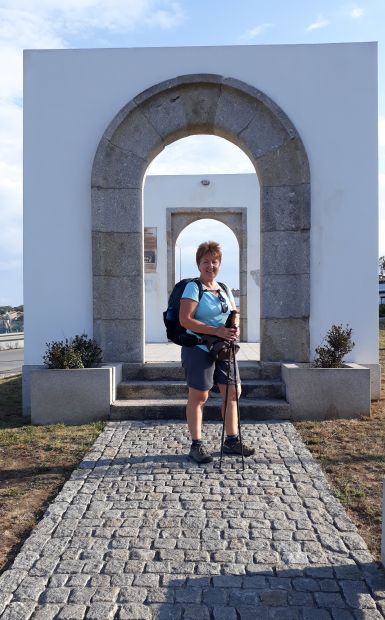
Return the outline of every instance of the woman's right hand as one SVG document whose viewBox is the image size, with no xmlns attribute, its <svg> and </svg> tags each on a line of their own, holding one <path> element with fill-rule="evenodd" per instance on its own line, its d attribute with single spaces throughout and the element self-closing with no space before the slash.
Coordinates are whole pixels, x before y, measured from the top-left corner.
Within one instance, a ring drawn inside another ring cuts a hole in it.
<svg viewBox="0 0 385 620">
<path fill-rule="evenodd" d="M 225 340 L 232 341 L 236 340 L 237 334 L 237 328 L 229 328 L 222 326 L 217 329 L 217 336 Z"/>
</svg>

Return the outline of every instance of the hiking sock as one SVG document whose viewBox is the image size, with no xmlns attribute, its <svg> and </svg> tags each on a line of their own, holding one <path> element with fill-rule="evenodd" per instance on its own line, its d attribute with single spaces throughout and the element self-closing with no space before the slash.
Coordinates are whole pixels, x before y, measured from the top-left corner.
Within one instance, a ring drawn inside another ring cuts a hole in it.
<svg viewBox="0 0 385 620">
<path fill-rule="evenodd" d="M 227 435 L 226 439 L 226 443 L 231 445 L 237 442 L 239 438 L 238 434 L 234 434 L 236 435 Z"/>
<path fill-rule="evenodd" d="M 191 445 L 192 447 L 196 447 L 200 445 L 202 445 L 202 441 L 201 439 L 197 440 L 198 439 L 193 439 Z"/>
</svg>

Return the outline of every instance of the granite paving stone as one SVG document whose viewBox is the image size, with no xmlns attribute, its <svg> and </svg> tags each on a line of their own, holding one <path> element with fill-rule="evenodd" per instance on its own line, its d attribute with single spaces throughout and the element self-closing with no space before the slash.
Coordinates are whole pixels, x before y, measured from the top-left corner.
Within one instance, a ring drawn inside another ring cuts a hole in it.
<svg viewBox="0 0 385 620">
<path fill-rule="evenodd" d="M 201 620 L 372 620 L 385 617 L 385 573 L 380 564 L 374 561 L 359 533 L 332 492 L 320 468 L 304 445 L 292 424 L 274 421 L 243 424 L 243 437 L 256 448 L 254 456 L 245 460 L 244 471 L 239 457 L 225 456 L 222 472 L 218 467 L 221 426 L 215 423 L 204 424 L 204 439 L 215 455 L 212 463 L 200 467 L 188 459 L 189 441 L 186 424 L 174 421 L 109 422 L 80 465 L 73 473 L 21 549 L 12 566 L 0 576 L 0 618 L 28 620 L 74 619 L 79 620 Z"/>
</svg>

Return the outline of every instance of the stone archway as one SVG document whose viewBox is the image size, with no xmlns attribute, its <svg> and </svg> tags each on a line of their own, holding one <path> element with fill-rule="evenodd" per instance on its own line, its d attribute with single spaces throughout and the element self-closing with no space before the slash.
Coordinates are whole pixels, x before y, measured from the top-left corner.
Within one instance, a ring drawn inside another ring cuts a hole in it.
<svg viewBox="0 0 385 620">
<path fill-rule="evenodd" d="M 261 191 L 261 360 L 284 361 L 309 361 L 310 272 L 310 172 L 306 152 L 298 132 L 283 111 L 264 93 L 238 80 L 215 75 L 194 74 L 171 79 L 149 88 L 129 102 L 113 119 L 101 139 L 95 156 L 92 173 L 93 297 L 94 335 L 109 361 L 144 362 L 143 224 L 142 188 L 145 171 L 152 159 L 170 143 L 182 137 L 195 134 L 214 134 L 229 140 L 241 148 L 251 159 L 258 175 Z"/>
<path fill-rule="evenodd" d="M 239 250 L 239 281 L 241 293 L 240 300 L 240 325 L 241 339 L 242 341 L 247 333 L 247 315 L 246 311 L 247 289 L 247 209 L 243 208 L 212 208 L 208 209 L 168 208 L 166 211 L 167 225 L 167 286 L 169 295 L 173 287 L 175 280 L 175 244 L 180 234 L 185 227 L 200 219 L 214 219 L 219 221 L 226 225 L 234 234 L 238 242 Z"/>
</svg>

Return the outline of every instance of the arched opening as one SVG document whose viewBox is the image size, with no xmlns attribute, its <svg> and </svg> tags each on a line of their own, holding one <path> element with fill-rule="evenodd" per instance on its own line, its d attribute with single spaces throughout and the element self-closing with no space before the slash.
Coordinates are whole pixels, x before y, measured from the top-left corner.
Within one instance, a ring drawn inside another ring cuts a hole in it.
<svg viewBox="0 0 385 620">
<path fill-rule="evenodd" d="M 167 145 L 183 137 L 198 134 L 212 134 L 225 138 L 240 147 L 252 161 L 260 182 L 261 265 L 259 277 L 261 292 L 261 361 L 309 361 L 310 273 L 310 176 L 307 155 L 298 132 L 283 111 L 267 96 L 253 87 L 237 80 L 215 75 L 182 76 L 154 86 L 137 96 L 120 111 L 106 130 L 99 144 L 93 165 L 92 184 L 94 335 L 110 361 L 144 363 L 144 324 L 143 211 L 142 183 L 148 165 Z"/>
<path fill-rule="evenodd" d="M 217 220 L 205 218 L 200 218 L 185 226 L 178 236 L 172 247 L 168 249 L 174 263 L 173 276 L 170 287 L 180 280 L 186 278 L 199 277 L 199 272 L 196 265 L 195 256 L 197 247 L 202 241 L 212 239 L 220 243 L 223 253 L 223 258 L 219 275 L 217 280 L 226 284 L 233 292 L 238 309 L 240 308 L 240 249 L 238 241 L 234 233 L 228 226 Z M 156 295 L 151 275 L 145 273 L 146 344 L 155 343 L 168 343 L 163 323 L 159 319 L 159 307 L 156 302 Z M 165 360 L 170 356 L 165 351 Z"/>
<path fill-rule="evenodd" d="M 226 284 L 233 294 L 238 310 L 240 309 L 240 247 L 236 236 L 229 226 L 220 221 L 206 218 L 202 218 L 186 226 L 179 235 L 174 245 L 175 263 L 175 273 L 174 280 L 177 281 L 185 277 L 199 277 L 199 272 L 196 264 L 196 260 L 195 256 L 197 247 L 202 241 L 209 240 L 215 240 L 220 244 L 222 251 L 222 259 L 221 266 L 217 281 Z M 247 338 L 247 334 L 242 334 L 241 338 Z M 244 331 L 243 324 L 242 331 Z"/>
<path fill-rule="evenodd" d="M 231 286 L 240 292 L 241 328 L 241 340 L 256 342 L 259 338 L 259 316 L 260 294 L 259 283 L 254 276 L 260 269 L 259 244 L 259 183 L 250 159 L 238 147 L 224 139 L 216 136 L 196 135 L 176 141 L 168 146 L 152 161 L 145 174 L 143 203 L 144 217 L 145 344 L 146 359 L 151 360 L 154 353 L 158 357 L 162 350 L 150 343 L 167 343 L 165 330 L 159 308 L 165 309 L 169 295 L 181 272 L 179 258 L 184 254 L 183 277 L 194 277 L 198 274 L 195 262 L 195 250 L 202 241 L 210 239 L 221 240 L 225 270 L 231 256 L 236 264 L 236 282 L 234 282 L 234 267 L 226 270 L 231 274 Z M 178 358 L 178 352 L 172 351 L 173 345 L 163 349 L 165 361 L 171 354 Z M 175 248 L 176 243 L 184 239 L 186 234 L 189 238 L 188 247 Z M 247 321 L 248 313 L 254 315 L 249 327 Z"/>
</svg>

